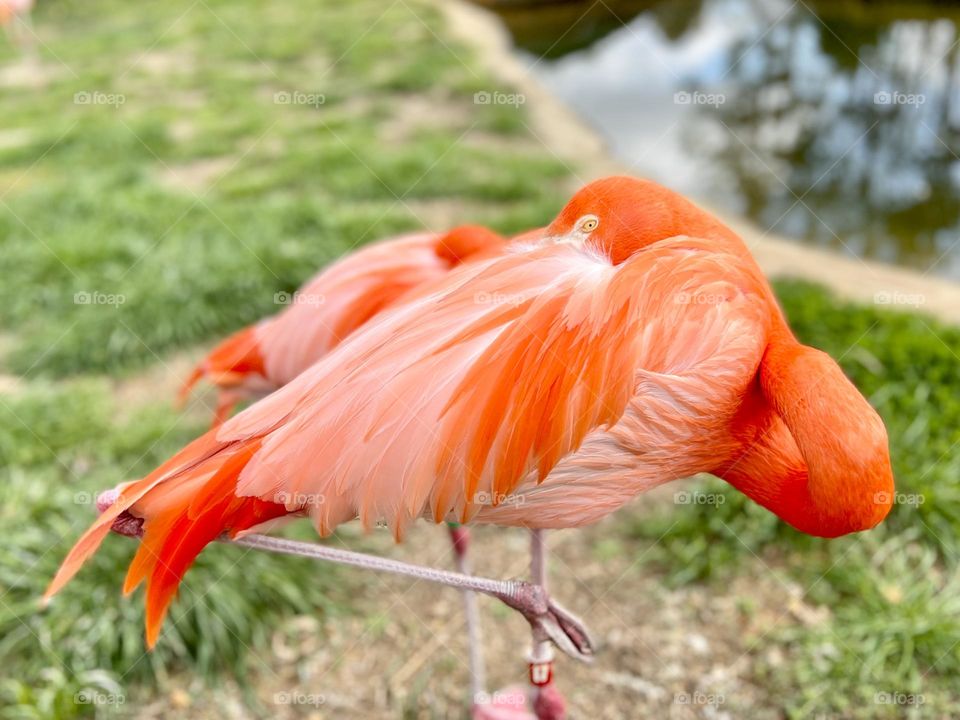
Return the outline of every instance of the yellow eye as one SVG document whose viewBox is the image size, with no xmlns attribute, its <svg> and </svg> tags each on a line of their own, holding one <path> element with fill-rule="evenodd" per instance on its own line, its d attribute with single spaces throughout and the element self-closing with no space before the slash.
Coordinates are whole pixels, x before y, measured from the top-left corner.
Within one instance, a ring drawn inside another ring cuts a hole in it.
<svg viewBox="0 0 960 720">
<path fill-rule="evenodd" d="M 599 218 L 594 215 L 586 215 L 579 219 L 576 224 L 576 228 L 578 231 L 587 233 L 591 232 L 597 228 L 599 224 Z"/>
</svg>

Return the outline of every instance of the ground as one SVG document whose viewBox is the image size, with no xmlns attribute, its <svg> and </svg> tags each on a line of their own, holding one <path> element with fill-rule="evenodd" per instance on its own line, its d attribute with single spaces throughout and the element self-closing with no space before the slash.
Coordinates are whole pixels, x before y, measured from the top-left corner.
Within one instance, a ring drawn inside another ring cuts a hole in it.
<svg viewBox="0 0 960 720">
<path fill-rule="evenodd" d="M 463 717 L 468 686 L 459 599 L 454 591 L 223 546 L 209 548 L 188 576 L 156 651 L 143 652 L 141 597 L 121 599 L 118 588 L 134 544 L 116 536 L 49 609 L 39 611 L 36 600 L 68 547 L 92 518 L 94 492 L 144 473 L 202 430 L 209 417 L 210 393 L 200 393 L 183 414 L 169 402 L 193 361 L 220 336 L 275 310 L 274 293 L 292 290 L 322 264 L 360 243 L 400 230 L 479 220 L 506 232 L 542 224 L 558 210 L 575 172 L 533 136 L 524 105 L 475 104 L 474 93 L 512 91 L 448 32 L 435 7 L 414 0 L 243 4 L 209 0 L 130 4 L 112 0 L 51 0 L 38 8 L 36 55 L 22 59 L 7 45 L 0 49 L 0 391 L 0 535 L 0 717 Z M 558 679 L 576 717 L 950 717 L 960 712 L 960 596 L 956 578 L 960 445 L 960 331 L 927 318 L 843 303 L 819 287 L 779 279 L 776 289 L 800 338 L 833 354 L 880 412 L 889 429 L 899 492 L 890 520 L 873 532 L 831 542 L 802 537 L 715 480 L 695 479 L 644 498 L 596 527 L 551 534 L 553 593 L 587 620 L 601 645 L 593 667 L 559 660 Z M 482 601 L 492 687 L 522 680 L 526 633 L 521 623 L 493 601 Z M 450 563 L 444 528 L 421 525 L 403 546 L 347 526 L 330 541 L 422 562 Z M 527 542 L 520 531 L 480 528 L 473 545 L 478 571 L 495 576 L 522 576 Z M 302 523 L 288 532 L 309 540 L 312 531 Z"/>
</svg>

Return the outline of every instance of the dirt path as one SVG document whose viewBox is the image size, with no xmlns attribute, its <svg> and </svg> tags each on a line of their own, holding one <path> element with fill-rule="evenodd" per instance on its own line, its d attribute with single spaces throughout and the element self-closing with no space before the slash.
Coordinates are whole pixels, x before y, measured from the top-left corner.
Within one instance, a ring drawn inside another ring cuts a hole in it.
<svg viewBox="0 0 960 720">
<path fill-rule="evenodd" d="M 557 665 L 558 684 L 568 697 L 571 718 L 782 718 L 777 701 L 751 682 L 756 663 L 775 664 L 783 660 L 777 651 L 759 653 L 756 649 L 769 631 L 802 622 L 815 622 L 825 611 L 799 601 L 800 591 L 772 575 L 759 560 L 748 562 L 741 579 L 719 594 L 702 585 L 668 590 L 655 570 L 644 564 L 645 548 L 623 542 L 617 523 L 663 504 L 664 498 L 646 498 L 631 511 L 586 530 L 550 533 L 552 591 L 555 597 L 586 620 L 599 644 L 597 660 L 589 667 L 561 657 Z M 163 718 L 172 701 L 189 708 L 191 717 L 274 718 L 462 718 L 470 692 L 461 601 L 456 591 L 392 576 L 369 576 L 357 570 L 349 580 L 357 583 L 356 615 L 322 621 L 302 616 L 276 631 L 270 653 L 262 655 L 255 683 L 262 710 L 248 709 L 238 688 L 192 693 L 190 686 L 175 686 L 168 695 L 138 711 L 138 718 Z M 490 690 L 524 682 L 529 632 L 524 622 L 494 600 L 481 598 Z M 444 528 L 420 524 L 402 546 L 396 546 L 386 531 L 364 538 L 353 525 L 341 535 L 348 546 L 422 563 L 450 565 L 450 553 Z M 474 534 L 473 553 L 478 573 L 495 577 L 523 577 L 527 561 L 527 537 L 524 531 L 481 527 Z"/>
</svg>

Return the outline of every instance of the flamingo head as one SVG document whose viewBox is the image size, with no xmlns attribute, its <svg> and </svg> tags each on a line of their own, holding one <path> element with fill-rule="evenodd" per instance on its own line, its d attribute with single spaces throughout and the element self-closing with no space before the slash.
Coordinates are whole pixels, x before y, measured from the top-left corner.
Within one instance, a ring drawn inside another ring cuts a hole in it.
<svg viewBox="0 0 960 720">
<path fill-rule="evenodd" d="M 452 265 L 456 265 L 470 257 L 486 251 L 495 251 L 507 241 L 504 237 L 492 230 L 483 226 L 475 225 L 464 225 L 453 228 L 438 240 L 437 253 Z"/>
<path fill-rule="evenodd" d="M 614 264 L 619 264 L 639 250 L 658 241 L 681 235 L 737 241 L 736 236 L 718 220 L 676 193 L 652 181 L 623 176 L 612 176 L 592 182 L 577 192 L 546 231 L 547 236 L 563 237 L 589 245 L 608 256 Z"/>
</svg>

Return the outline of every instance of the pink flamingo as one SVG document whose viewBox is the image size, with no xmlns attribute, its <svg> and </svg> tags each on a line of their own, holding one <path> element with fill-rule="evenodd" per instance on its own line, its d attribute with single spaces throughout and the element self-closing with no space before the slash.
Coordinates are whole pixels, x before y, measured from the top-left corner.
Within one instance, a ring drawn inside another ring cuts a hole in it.
<svg viewBox="0 0 960 720">
<path fill-rule="evenodd" d="M 0 0 L 0 22 L 11 41 L 20 46 L 26 46 L 28 41 L 25 33 L 33 34 L 31 23 L 31 14 L 34 4 L 34 0 Z"/>
<path fill-rule="evenodd" d="M 496 252 L 505 241 L 503 237 L 483 226 L 461 226 L 444 233 L 413 233 L 372 243 L 342 258 L 317 274 L 293 294 L 279 293 L 276 299 L 288 305 L 283 311 L 236 332 L 217 345 L 195 368 L 181 389 L 179 399 L 183 403 L 196 383 L 205 378 L 218 388 L 218 401 L 213 422 L 214 426 L 221 424 L 239 402 L 264 396 L 288 383 L 337 345 L 345 337 L 416 287 L 442 277 L 459 264 L 479 254 Z"/>
<path fill-rule="evenodd" d="M 69 553 L 45 595 L 49 599 L 74 575 L 112 529 L 143 536 L 123 586 L 126 593 L 146 581 L 147 644 L 153 646 L 181 578 L 204 546 L 221 537 L 260 547 L 412 575 L 490 594 L 522 613 L 533 628 L 535 679 L 549 685 L 549 642 L 575 657 L 590 657 L 593 648 L 581 623 L 552 600 L 544 587 L 542 531 L 594 523 L 652 487 L 703 472 L 715 474 L 802 532 L 830 538 L 872 528 L 889 513 L 893 486 L 885 429 L 880 418 L 827 355 L 799 343 L 790 331 L 768 284 L 737 235 L 684 199 L 653 183 L 618 177 L 594 182 L 577 193 L 538 241 L 517 244 L 496 255 L 461 266 L 358 331 L 289 384 L 188 445 L 149 475 L 120 487 L 105 510 Z M 283 518 L 308 516 L 321 536 L 357 517 L 366 529 L 385 522 L 398 540 L 417 518 L 526 527 L 533 530 L 534 583 L 496 581 L 251 534 Z M 539 717 L 562 714 L 546 692 L 537 697 Z"/>
</svg>

